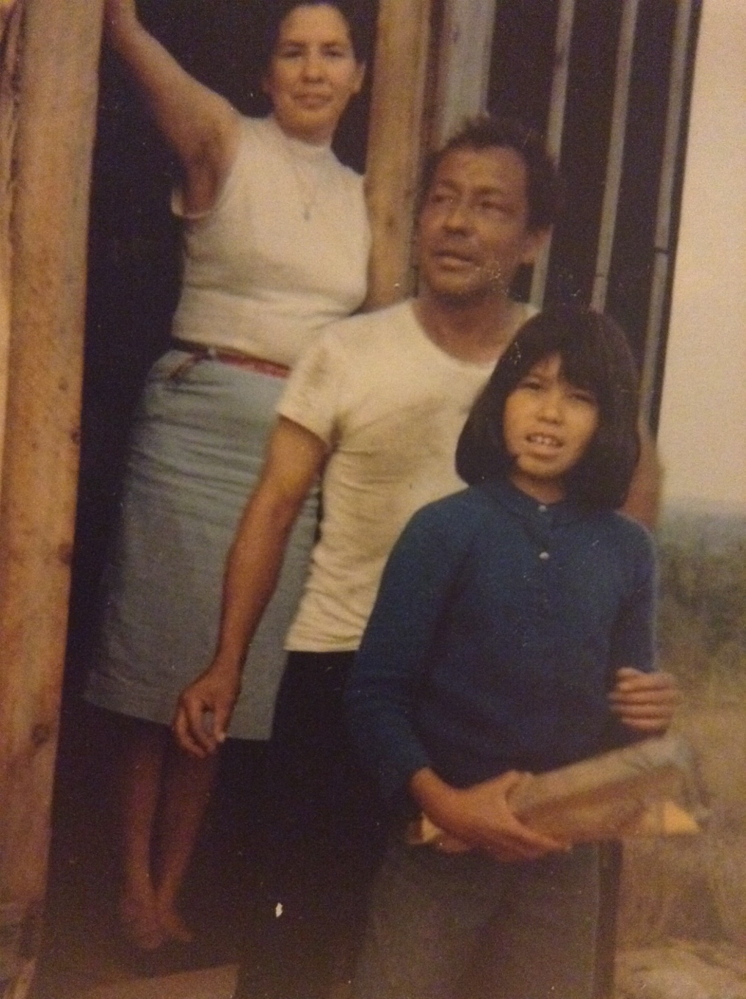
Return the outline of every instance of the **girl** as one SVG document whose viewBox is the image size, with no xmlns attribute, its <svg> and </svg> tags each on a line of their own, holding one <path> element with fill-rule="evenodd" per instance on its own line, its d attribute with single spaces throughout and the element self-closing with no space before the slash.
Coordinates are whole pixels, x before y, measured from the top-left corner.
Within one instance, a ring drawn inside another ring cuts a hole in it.
<svg viewBox="0 0 746 999">
<path fill-rule="evenodd" d="M 471 413 L 458 444 L 456 468 L 470 488 L 425 507 L 412 518 L 392 552 L 347 691 L 351 730 L 388 800 L 403 813 L 422 810 L 452 843 L 454 837 L 471 850 L 457 854 L 395 842 L 384 864 L 374 892 L 367 938 L 355 983 L 354 999 L 451 999 L 462 991 L 471 998 L 482 989 L 494 999 L 584 999 L 591 996 L 597 913 L 598 857 L 594 845 L 569 847 L 524 827 L 510 811 L 508 795 L 523 771 L 539 772 L 574 762 L 642 732 L 661 731 L 669 718 L 652 697 L 631 711 L 623 693 L 630 680 L 653 669 L 654 555 L 648 531 L 615 511 L 623 503 L 638 456 L 636 373 L 624 335 L 610 319 L 588 311 L 560 309 L 531 318 L 504 354 Z"/>
</svg>

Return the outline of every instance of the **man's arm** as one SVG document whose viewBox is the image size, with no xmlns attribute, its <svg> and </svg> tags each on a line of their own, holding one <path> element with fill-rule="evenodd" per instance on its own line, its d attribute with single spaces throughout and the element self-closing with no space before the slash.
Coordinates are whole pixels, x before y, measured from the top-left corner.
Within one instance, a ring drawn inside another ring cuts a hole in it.
<svg viewBox="0 0 746 999">
<path fill-rule="evenodd" d="M 654 440 L 647 425 L 641 421 L 639 426 L 640 442 L 640 456 L 634 472 L 627 498 L 622 508 L 623 512 L 652 530 L 655 526 L 658 518 L 662 471 Z"/>
<path fill-rule="evenodd" d="M 272 433 L 261 478 L 245 509 L 229 554 L 224 579 L 222 611 L 217 649 L 210 665 L 180 696 L 173 725 L 177 740 L 183 749 L 201 758 L 212 753 L 224 739 L 228 723 L 240 689 L 243 665 L 247 649 L 277 582 L 289 534 L 311 486 L 320 473 L 327 455 L 327 448 L 323 441 L 301 426 L 281 417 Z"/>
</svg>

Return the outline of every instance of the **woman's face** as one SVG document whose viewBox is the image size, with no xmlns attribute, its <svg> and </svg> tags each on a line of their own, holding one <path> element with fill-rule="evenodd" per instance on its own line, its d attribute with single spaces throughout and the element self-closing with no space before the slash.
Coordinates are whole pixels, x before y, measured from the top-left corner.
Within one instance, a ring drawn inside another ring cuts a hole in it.
<svg viewBox="0 0 746 999">
<path fill-rule="evenodd" d="M 272 100 L 276 121 L 287 135 L 313 143 L 330 142 L 340 118 L 352 96 L 360 91 L 365 67 L 356 59 L 346 18 L 333 4 L 300 4 L 291 10 L 281 22 L 275 46 L 262 86 Z"/>
</svg>

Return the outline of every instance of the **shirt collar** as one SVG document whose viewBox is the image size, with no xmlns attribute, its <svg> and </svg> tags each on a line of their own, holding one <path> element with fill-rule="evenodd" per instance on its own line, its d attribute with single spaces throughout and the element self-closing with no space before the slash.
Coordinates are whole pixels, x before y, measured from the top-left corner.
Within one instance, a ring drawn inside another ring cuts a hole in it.
<svg viewBox="0 0 746 999">
<path fill-rule="evenodd" d="M 555 525 L 574 522 L 587 516 L 587 511 L 571 500 L 563 500 L 559 502 L 548 504 L 541 503 L 517 488 L 507 478 L 495 478 L 479 484 L 476 488 L 481 489 L 492 499 L 522 519 Z"/>
</svg>

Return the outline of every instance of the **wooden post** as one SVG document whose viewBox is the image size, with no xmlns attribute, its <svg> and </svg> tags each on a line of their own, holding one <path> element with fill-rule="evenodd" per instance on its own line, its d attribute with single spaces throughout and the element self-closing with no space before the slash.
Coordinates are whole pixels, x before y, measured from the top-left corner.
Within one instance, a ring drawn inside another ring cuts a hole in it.
<svg viewBox="0 0 746 999">
<path fill-rule="evenodd" d="M 431 60 L 431 24 L 437 0 L 380 0 L 369 132 L 369 150 L 366 174 L 369 207 L 373 230 L 373 252 L 367 305 L 372 308 L 389 304 L 406 296 L 412 289 L 411 249 L 414 212 L 423 145 L 427 140 L 423 120 Z"/>
<path fill-rule="evenodd" d="M 102 13 L 100 0 L 17 0 L 5 26 L 5 63 L 0 88 L 0 166 L 4 207 L 0 220 L 0 325 L 0 378 L 8 387 L 0 424 L 4 444 L 0 484 L 0 842 L 0 996 L 19 999 L 27 994 L 34 968 L 45 889 L 53 776 L 65 641 L 77 474 L 88 204 Z M 19 45 L 8 47 L 8 40 L 18 37 Z"/>
</svg>

